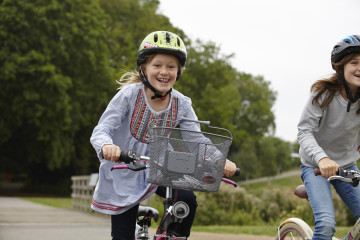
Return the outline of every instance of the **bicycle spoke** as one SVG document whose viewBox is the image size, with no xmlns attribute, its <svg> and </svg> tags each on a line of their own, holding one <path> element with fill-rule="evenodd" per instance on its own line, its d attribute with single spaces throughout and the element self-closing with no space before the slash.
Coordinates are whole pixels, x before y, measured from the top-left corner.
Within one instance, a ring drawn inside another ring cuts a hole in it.
<svg viewBox="0 0 360 240">
<path fill-rule="evenodd" d="M 290 232 L 291 238 L 291 239 L 295 240 L 295 238 L 293 236 L 292 232 Z"/>
</svg>

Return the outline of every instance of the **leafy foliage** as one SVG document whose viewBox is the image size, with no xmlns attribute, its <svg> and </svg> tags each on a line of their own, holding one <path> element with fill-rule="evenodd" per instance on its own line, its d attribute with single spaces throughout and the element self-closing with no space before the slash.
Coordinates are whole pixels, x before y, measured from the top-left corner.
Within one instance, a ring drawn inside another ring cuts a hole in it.
<svg viewBox="0 0 360 240">
<path fill-rule="evenodd" d="M 234 225 L 239 226 L 248 225 L 252 226 L 259 225 L 268 225 L 277 226 L 283 221 L 288 218 L 293 217 L 301 218 L 310 225 L 314 225 L 314 219 L 311 207 L 308 201 L 295 197 L 292 190 L 298 185 L 291 186 L 288 184 L 284 186 L 280 186 L 273 182 L 263 183 L 261 188 L 257 188 L 251 185 L 247 188 L 239 187 L 235 189 L 231 186 L 225 185 L 221 185 L 219 192 L 211 193 L 196 192 L 198 207 L 194 224 L 197 225 Z M 335 210 L 337 226 L 348 226 L 354 224 L 354 218 L 346 206 L 337 194 L 333 194 L 333 199 Z M 293 179 L 283 179 L 293 184 Z M 301 184 L 300 177 L 297 177 L 298 184 Z"/>
<path fill-rule="evenodd" d="M 76 169 L 86 163 L 85 159 L 90 157 L 88 150 L 84 151 L 85 135 L 87 139 L 101 108 L 106 105 L 106 94 L 111 80 L 107 56 L 108 50 L 106 46 L 104 29 L 105 15 L 97 2 L 92 0 L 84 1 L 27 1 L 17 0 L 15 1 L 3 1 L 0 10 L 0 42 L 1 46 L 0 55 L 0 80 L 4 90 L 0 94 L 1 114 L 7 118 L 1 118 L 0 122 L 2 139 L 0 143 L 3 157 L 13 171 L 21 166 L 29 167 L 37 170 L 33 178 L 39 178 L 38 174 L 42 171 L 59 169 L 72 165 Z"/>
</svg>

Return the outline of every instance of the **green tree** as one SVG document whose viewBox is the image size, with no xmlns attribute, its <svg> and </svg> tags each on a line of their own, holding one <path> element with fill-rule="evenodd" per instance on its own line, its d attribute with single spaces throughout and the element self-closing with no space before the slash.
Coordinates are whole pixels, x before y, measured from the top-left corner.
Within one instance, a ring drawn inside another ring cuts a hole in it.
<svg viewBox="0 0 360 240">
<path fill-rule="evenodd" d="M 241 168 L 248 169 L 255 169 L 256 163 L 260 163 L 259 152 L 256 151 L 258 143 L 263 136 L 275 128 L 274 115 L 272 111 L 272 107 L 276 98 L 276 93 L 270 89 L 270 83 L 266 81 L 260 76 L 254 77 L 249 74 L 238 72 L 229 62 L 233 55 L 222 55 L 220 49 L 213 42 L 205 43 L 198 41 L 190 47 L 186 69 L 182 77 L 175 87 L 190 97 L 193 101 L 194 108 L 198 115 L 199 119 L 206 120 L 210 120 L 212 125 L 223 127 L 229 129 L 233 135 L 233 142 L 231 154 L 231 160 L 235 161 Z M 255 165 L 253 168 L 248 162 Z M 260 173 L 259 168 L 255 171 Z"/>
<path fill-rule="evenodd" d="M 111 79 L 109 74 L 105 27 L 106 17 L 96 0 L 72 0 L 56 1 L 38 0 L 34 1 L 18 0 L 6 0 L 1 3 L 0 8 L 0 82 L 3 90 L 0 94 L 0 109 L 2 118 L 0 120 L 0 144 L 2 157 L 5 161 L 5 166 L 13 171 L 27 171 L 35 182 L 52 175 L 45 173 L 71 166 L 74 172 L 78 172 L 89 167 L 85 159 L 90 157 L 89 152 L 83 150 L 89 146 L 89 138 L 94 124 L 106 102 L 109 84 Z"/>
<path fill-rule="evenodd" d="M 256 150 L 256 146 L 254 138 L 248 137 L 246 141 L 244 141 L 241 145 L 241 147 L 237 146 L 239 148 L 235 151 L 233 151 L 229 158 L 231 160 L 235 162 L 240 169 L 240 175 L 238 178 L 242 180 L 253 179 L 253 178 L 262 177 L 262 171 L 261 164 L 258 158 Z"/>
<path fill-rule="evenodd" d="M 244 74 L 239 74 L 236 83 L 235 83 L 238 90 L 238 93 L 241 98 L 239 110 L 237 114 L 237 128 L 241 129 L 245 129 L 248 131 L 249 135 L 257 138 L 261 137 L 275 129 L 275 122 L 274 124 L 275 117 L 273 113 L 272 108 L 276 98 L 276 93 L 270 89 L 270 83 L 264 80 L 263 76 L 259 76 L 253 77 L 252 75 L 243 73 Z"/>
<path fill-rule="evenodd" d="M 291 158 L 291 147 L 289 143 L 283 141 L 278 138 L 274 137 L 263 137 L 259 142 L 257 151 L 260 164 L 261 171 L 264 176 L 269 176 L 274 175 L 282 171 L 290 168 L 292 163 Z"/>
<path fill-rule="evenodd" d="M 200 118 L 212 121 L 214 125 L 222 126 L 230 129 L 236 137 L 235 144 L 239 144 L 241 137 L 250 136 L 261 137 L 275 127 L 274 120 L 274 115 L 271 109 L 275 101 L 276 95 L 270 88 L 270 83 L 266 81 L 260 76 L 254 77 L 249 74 L 241 73 L 231 66 L 229 61 L 234 55 L 222 55 L 219 48 L 213 43 L 204 43 L 197 41 L 190 49 L 188 54 L 189 58 L 183 77 L 175 87 L 179 89 L 193 99 L 194 107 Z"/>
<path fill-rule="evenodd" d="M 233 133 L 235 144 L 239 134 L 242 130 L 236 128 L 236 120 L 235 115 L 239 108 L 240 97 L 237 90 L 233 84 L 236 80 L 237 72 L 228 61 L 233 55 L 222 55 L 219 48 L 213 43 L 204 43 L 197 41 L 194 45 L 190 45 L 188 53 L 188 60 L 185 72 L 179 82 L 175 87 L 192 99 L 194 108 L 200 120 L 210 120 L 212 125 L 227 128 Z"/>
</svg>

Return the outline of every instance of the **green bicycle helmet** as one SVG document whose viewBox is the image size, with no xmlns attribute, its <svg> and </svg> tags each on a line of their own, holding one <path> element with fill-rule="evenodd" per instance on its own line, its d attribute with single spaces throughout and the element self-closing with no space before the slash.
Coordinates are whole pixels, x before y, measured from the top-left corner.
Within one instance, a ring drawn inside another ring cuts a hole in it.
<svg viewBox="0 0 360 240">
<path fill-rule="evenodd" d="M 181 38 L 175 34 L 167 31 L 156 31 L 151 33 L 147 36 L 145 38 L 140 45 L 138 50 L 137 57 L 137 65 L 139 66 L 146 62 L 146 56 L 156 53 L 165 53 L 174 55 L 178 58 L 181 66 L 185 67 L 187 57 L 187 53 L 185 45 Z"/>
<path fill-rule="evenodd" d="M 138 50 L 137 57 L 137 65 L 139 69 L 139 75 L 140 79 L 143 84 L 154 92 L 154 96 L 151 97 L 151 99 L 161 98 L 159 99 L 164 100 L 168 94 L 173 90 L 171 89 L 162 95 L 151 85 L 144 73 L 142 65 L 147 61 L 147 56 L 158 53 L 162 53 L 169 54 L 173 55 L 178 58 L 181 67 L 185 67 L 187 57 L 187 53 L 185 45 L 181 38 L 175 34 L 167 31 L 155 31 L 146 36 L 140 45 Z M 180 78 L 181 74 L 181 70 L 179 68 L 178 74 L 176 80 Z"/>
</svg>

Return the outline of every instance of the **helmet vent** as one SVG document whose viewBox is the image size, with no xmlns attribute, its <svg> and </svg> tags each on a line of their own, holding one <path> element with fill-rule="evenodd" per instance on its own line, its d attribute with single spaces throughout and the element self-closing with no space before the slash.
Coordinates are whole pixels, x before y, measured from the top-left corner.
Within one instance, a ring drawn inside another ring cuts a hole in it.
<svg viewBox="0 0 360 240">
<path fill-rule="evenodd" d="M 154 36 L 154 42 L 156 43 L 158 40 L 158 35 L 156 33 Z"/>
<path fill-rule="evenodd" d="M 170 43 L 170 39 L 171 41 L 170 36 L 170 35 L 167 31 L 166 34 L 166 42 L 169 43 Z"/>
<path fill-rule="evenodd" d="M 181 39 L 177 38 L 177 43 L 179 47 L 180 45 L 180 40 Z"/>
<path fill-rule="evenodd" d="M 352 37 L 358 42 L 360 42 L 360 37 L 357 35 L 353 35 Z"/>
</svg>

